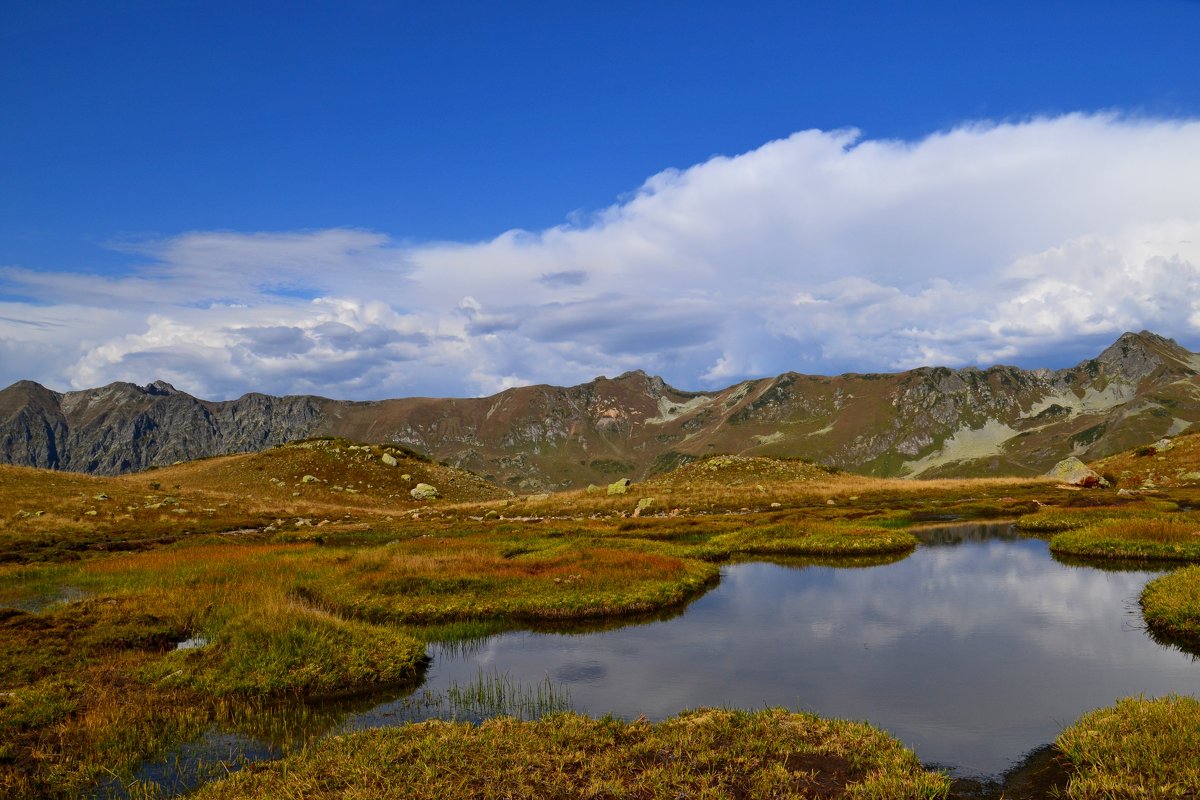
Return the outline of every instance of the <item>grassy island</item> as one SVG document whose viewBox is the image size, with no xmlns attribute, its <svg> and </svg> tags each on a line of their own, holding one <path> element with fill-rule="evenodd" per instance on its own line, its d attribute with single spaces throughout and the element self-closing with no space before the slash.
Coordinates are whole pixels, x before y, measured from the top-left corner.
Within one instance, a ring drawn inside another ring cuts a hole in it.
<svg viewBox="0 0 1200 800">
<path fill-rule="evenodd" d="M 1151 581 L 1142 592 L 1141 605 L 1148 628 L 1160 640 L 1184 646 L 1193 652 L 1200 652 L 1200 565 L 1192 565 Z"/>
</svg>

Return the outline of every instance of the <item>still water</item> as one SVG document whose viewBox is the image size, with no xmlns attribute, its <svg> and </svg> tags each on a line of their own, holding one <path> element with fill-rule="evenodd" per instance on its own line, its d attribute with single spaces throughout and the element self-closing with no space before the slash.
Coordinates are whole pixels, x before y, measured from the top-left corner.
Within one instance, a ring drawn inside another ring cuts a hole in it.
<svg viewBox="0 0 1200 800">
<path fill-rule="evenodd" d="M 1200 694 L 1200 664 L 1192 656 L 1153 641 L 1144 630 L 1136 600 L 1146 582 L 1162 572 L 1066 565 L 1051 558 L 1046 541 L 1019 537 L 1006 523 L 945 526 L 915 532 L 923 542 L 914 554 L 891 563 L 855 568 L 773 563 L 743 563 L 723 567 L 720 584 L 671 618 L 588 632 L 510 632 L 466 645 L 431 648 L 432 662 L 420 687 L 401 696 L 301 709 L 299 724 L 256 716 L 253 724 L 233 726 L 253 733 L 216 732 L 141 770 L 139 777 L 161 783 L 170 794 L 206 780 L 206 762 L 278 757 L 287 747 L 277 743 L 431 717 L 479 718 L 478 710 L 440 701 L 459 687 L 501 677 L 509 686 L 550 686 L 579 713 L 658 720 L 701 705 L 755 709 L 774 705 L 841 718 L 865 720 L 894 734 L 926 763 L 950 770 L 955 776 L 997 779 L 1083 714 L 1128 695 Z M 266 730 L 276 723 L 289 730 L 283 735 Z M 115 784 L 100 789 L 108 797 Z"/>
<path fill-rule="evenodd" d="M 897 562 L 865 569 L 746 563 L 724 567 L 720 584 L 673 619 L 584 634 L 515 632 L 492 637 L 475 648 L 435 649 L 424 689 L 434 692 L 493 673 L 531 684 L 546 680 L 569 691 L 572 708 L 588 714 L 659 719 L 702 705 L 754 708 L 780 706 L 834 717 L 866 720 L 895 734 L 926 763 L 952 768 L 956 774 L 994 776 L 1004 772 L 1084 713 L 1131 694 L 1200 693 L 1200 665 L 1190 656 L 1154 642 L 1143 629 L 1136 599 L 1154 571 L 1113 571 L 1065 565 L 1052 559 L 1045 541 L 1014 536 L 1008 525 L 973 524 L 918 531 L 923 543 L 914 554 Z M 347 720 L 349 728 L 386 724 L 397 706 L 387 703 Z"/>
</svg>

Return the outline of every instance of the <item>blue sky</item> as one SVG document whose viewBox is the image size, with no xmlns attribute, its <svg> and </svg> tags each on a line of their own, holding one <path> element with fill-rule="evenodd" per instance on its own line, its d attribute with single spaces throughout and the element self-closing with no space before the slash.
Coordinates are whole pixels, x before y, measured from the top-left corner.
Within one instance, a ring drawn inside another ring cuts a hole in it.
<svg viewBox="0 0 1200 800">
<path fill-rule="evenodd" d="M 407 394 L 478 394 L 528 382 L 571 383 L 640 366 L 688 389 L 780 372 L 902 369 L 927 362 L 1066 366 L 1129 328 L 1151 327 L 1196 349 L 1200 312 L 1187 295 L 1200 281 L 1192 234 L 1200 219 L 1194 188 L 1200 178 L 1200 60 L 1195 55 L 1200 3 L 1172 0 L 1126 2 L 730 3 L 392 3 L 54 2 L 0 4 L 0 384 L 31 377 L 59 389 L 162 377 L 203 396 L 222 397 L 258 390 L 369 398 Z"/>
</svg>

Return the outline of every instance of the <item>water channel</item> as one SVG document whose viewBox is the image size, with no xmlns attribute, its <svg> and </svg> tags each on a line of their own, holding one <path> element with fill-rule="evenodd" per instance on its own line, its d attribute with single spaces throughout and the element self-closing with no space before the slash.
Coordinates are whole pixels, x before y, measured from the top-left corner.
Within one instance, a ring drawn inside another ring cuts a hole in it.
<svg viewBox="0 0 1200 800">
<path fill-rule="evenodd" d="M 549 685 L 579 713 L 658 720 L 695 706 L 754 708 L 779 706 L 833 717 L 866 720 L 892 733 L 928 764 L 948 769 L 955 775 L 995 778 L 1052 741 L 1061 729 L 1085 713 L 1129 695 L 1200 694 L 1200 665 L 1192 656 L 1153 641 L 1143 629 L 1136 601 L 1145 582 L 1162 572 L 1151 569 L 1108 570 L 1060 563 L 1051 557 L 1046 541 L 1017 536 L 1007 523 L 944 526 L 916 532 L 923 542 L 914 554 L 891 563 L 855 568 L 755 562 L 724 566 L 720 584 L 672 618 L 583 633 L 509 632 L 467 646 L 436 647 L 420 695 L 432 698 L 484 676 L 500 676 L 519 685 Z M 446 712 L 426 709 L 410 695 L 347 712 L 331 729 L 341 731 L 391 724 Z"/>
</svg>

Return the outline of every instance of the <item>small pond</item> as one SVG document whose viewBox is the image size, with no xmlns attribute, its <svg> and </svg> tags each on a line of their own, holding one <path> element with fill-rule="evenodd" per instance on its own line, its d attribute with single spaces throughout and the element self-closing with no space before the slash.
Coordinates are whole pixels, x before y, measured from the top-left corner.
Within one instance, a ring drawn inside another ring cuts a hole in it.
<svg viewBox="0 0 1200 800">
<path fill-rule="evenodd" d="M 1045 541 L 1017 536 L 1006 523 L 941 526 L 917 532 L 923 543 L 911 556 L 891 563 L 855 568 L 754 562 L 724 566 L 720 584 L 672 618 L 586 633 L 511 632 L 465 646 L 435 647 L 425 681 L 415 694 L 348 711 L 334 731 L 392 724 L 446 712 L 414 701 L 415 696 L 436 697 L 490 675 L 521 686 L 547 686 L 579 713 L 662 719 L 687 708 L 708 705 L 748 708 L 779 706 L 835 717 L 866 720 L 893 733 L 926 763 L 952 770 L 955 775 L 996 778 L 1054 739 L 1060 730 L 1086 712 L 1128 695 L 1200 694 L 1200 666 L 1192 656 L 1153 641 L 1143 629 L 1137 599 L 1146 581 L 1162 572 L 1071 566 L 1052 559 Z"/>
</svg>

